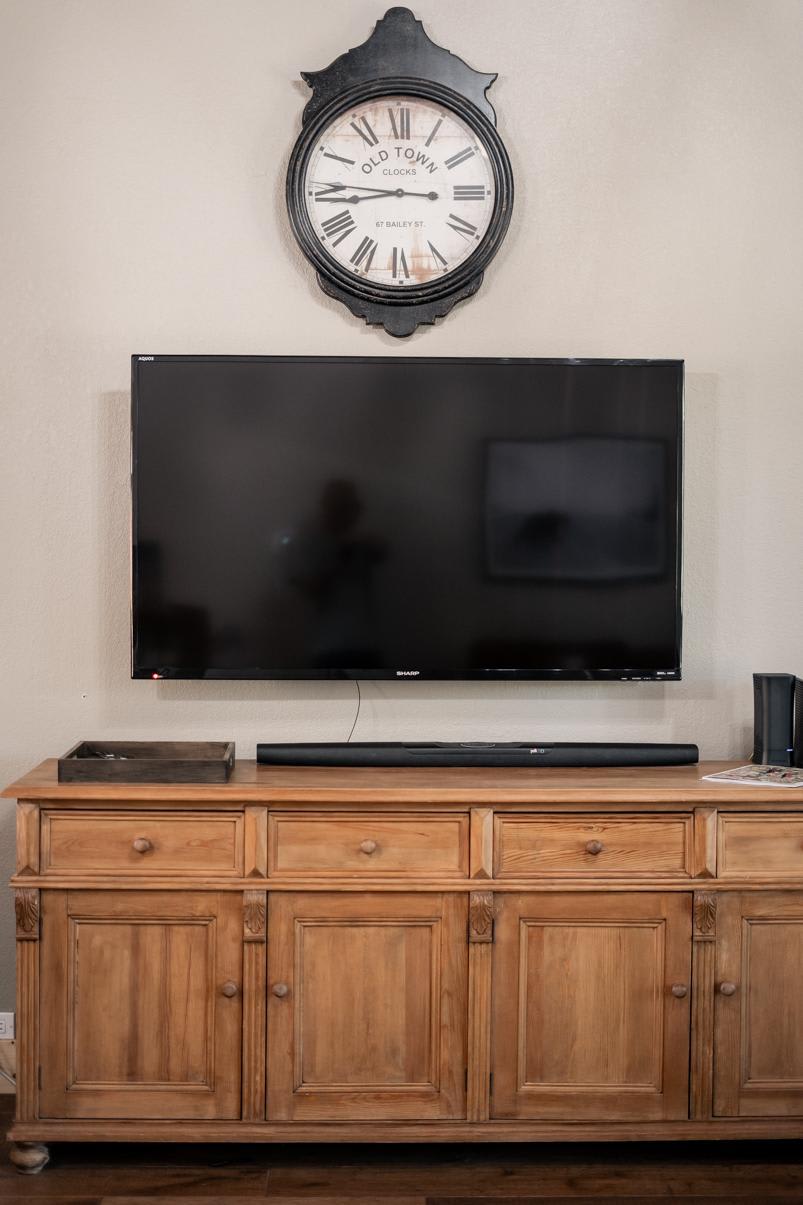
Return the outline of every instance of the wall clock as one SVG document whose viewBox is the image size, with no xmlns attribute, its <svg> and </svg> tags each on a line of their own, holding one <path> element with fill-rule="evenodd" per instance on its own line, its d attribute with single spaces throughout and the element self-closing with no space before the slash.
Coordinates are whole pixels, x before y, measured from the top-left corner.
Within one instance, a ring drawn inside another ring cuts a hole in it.
<svg viewBox="0 0 803 1205">
<path fill-rule="evenodd" d="M 512 212 L 513 184 L 509 158 L 495 127 L 495 114 L 485 94 L 497 75 L 478 73 L 454 55 L 431 41 L 409 9 L 390 8 L 364 44 L 347 52 L 322 71 L 301 73 L 313 90 L 289 164 L 287 180 L 287 206 L 293 232 L 303 252 L 315 268 L 320 287 L 368 323 L 382 326 L 393 336 L 408 336 L 422 323 L 432 323 L 479 289 L 486 268 L 502 243 Z"/>
</svg>

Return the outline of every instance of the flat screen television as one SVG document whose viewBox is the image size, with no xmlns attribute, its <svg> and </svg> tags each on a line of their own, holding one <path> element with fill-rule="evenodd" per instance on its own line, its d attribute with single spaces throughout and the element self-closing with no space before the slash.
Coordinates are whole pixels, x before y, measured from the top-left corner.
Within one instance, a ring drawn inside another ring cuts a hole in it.
<svg viewBox="0 0 803 1205">
<path fill-rule="evenodd" d="M 683 361 L 376 357 L 136 356 L 132 357 L 133 529 L 132 675 L 137 678 L 280 679 L 531 679 L 674 680 L 681 676 L 680 542 Z"/>
</svg>

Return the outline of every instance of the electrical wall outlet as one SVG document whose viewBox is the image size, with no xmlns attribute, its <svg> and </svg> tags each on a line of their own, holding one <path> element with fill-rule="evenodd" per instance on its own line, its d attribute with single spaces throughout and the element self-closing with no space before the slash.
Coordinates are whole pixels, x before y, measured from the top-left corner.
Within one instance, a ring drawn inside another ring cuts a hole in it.
<svg viewBox="0 0 803 1205">
<path fill-rule="evenodd" d="M 12 1094 L 15 1090 L 16 1054 L 16 1042 L 4 1039 L 0 1041 L 0 1094 Z"/>
<path fill-rule="evenodd" d="M 0 1012 L 0 1040 L 15 1039 L 15 1014 L 12 1012 Z"/>
</svg>

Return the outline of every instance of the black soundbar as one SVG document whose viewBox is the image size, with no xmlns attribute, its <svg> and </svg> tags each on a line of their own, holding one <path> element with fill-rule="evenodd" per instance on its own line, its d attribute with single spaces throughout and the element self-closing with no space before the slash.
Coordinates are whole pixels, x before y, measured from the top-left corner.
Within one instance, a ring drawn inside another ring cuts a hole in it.
<svg viewBox="0 0 803 1205">
<path fill-rule="evenodd" d="M 258 743 L 256 762 L 267 765 L 303 766 L 394 767 L 605 767 L 692 765 L 698 763 L 699 751 L 695 744 L 620 743 L 525 743 L 521 742 L 409 743 L 356 742 L 352 743 Z"/>
</svg>

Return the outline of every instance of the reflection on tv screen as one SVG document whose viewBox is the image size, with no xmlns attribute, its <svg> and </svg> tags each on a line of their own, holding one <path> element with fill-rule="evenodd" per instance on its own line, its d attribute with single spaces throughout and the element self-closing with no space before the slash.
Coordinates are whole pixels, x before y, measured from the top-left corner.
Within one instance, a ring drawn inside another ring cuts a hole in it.
<svg viewBox="0 0 803 1205">
<path fill-rule="evenodd" d="M 488 571 L 496 577 L 521 577 L 557 582 L 614 582 L 626 579 L 661 577 L 667 570 L 667 448 L 661 440 L 577 436 L 539 441 L 495 441 L 488 445 L 486 521 Z"/>
</svg>

